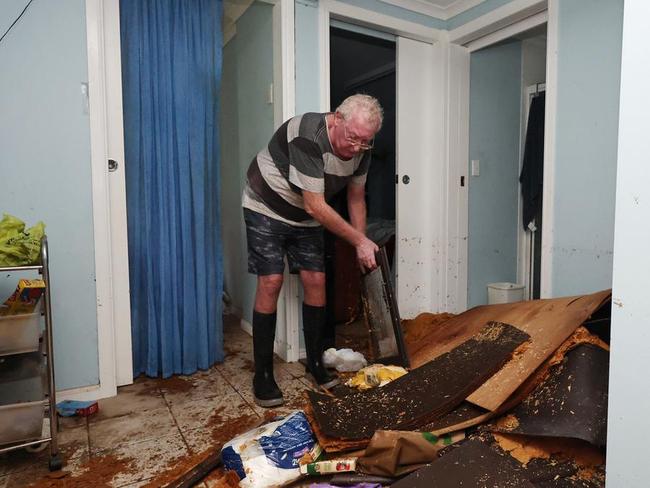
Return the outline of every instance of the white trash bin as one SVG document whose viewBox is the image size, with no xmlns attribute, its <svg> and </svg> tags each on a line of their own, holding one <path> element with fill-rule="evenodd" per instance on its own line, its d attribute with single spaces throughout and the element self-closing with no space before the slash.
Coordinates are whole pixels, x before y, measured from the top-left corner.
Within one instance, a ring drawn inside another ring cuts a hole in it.
<svg viewBox="0 0 650 488">
<path fill-rule="evenodd" d="M 525 286 L 518 284 L 506 282 L 500 282 L 496 283 L 490 283 L 487 285 L 488 299 L 488 304 L 497 304 L 517 302 L 524 300 L 524 292 Z"/>
</svg>

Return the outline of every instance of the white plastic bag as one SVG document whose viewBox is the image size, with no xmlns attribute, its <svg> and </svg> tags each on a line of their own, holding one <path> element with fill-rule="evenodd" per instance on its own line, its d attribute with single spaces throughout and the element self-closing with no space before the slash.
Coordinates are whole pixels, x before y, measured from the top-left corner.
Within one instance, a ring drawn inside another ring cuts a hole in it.
<svg viewBox="0 0 650 488">
<path fill-rule="evenodd" d="M 335 348 L 328 348 L 323 354 L 323 363 L 325 367 L 334 368 L 340 372 L 355 372 L 368 365 L 367 362 L 363 355 L 348 348 L 336 350 Z"/>
<path fill-rule="evenodd" d="M 299 460 L 305 453 L 310 453 L 312 459 L 316 459 L 321 453 L 321 448 L 315 440 L 308 422 L 303 412 L 297 411 L 281 420 L 267 424 L 236 437 L 224 445 L 222 452 L 222 460 L 226 470 L 235 470 L 239 476 L 240 480 L 239 486 L 249 488 L 274 488 L 284 486 L 300 477 Z"/>
</svg>

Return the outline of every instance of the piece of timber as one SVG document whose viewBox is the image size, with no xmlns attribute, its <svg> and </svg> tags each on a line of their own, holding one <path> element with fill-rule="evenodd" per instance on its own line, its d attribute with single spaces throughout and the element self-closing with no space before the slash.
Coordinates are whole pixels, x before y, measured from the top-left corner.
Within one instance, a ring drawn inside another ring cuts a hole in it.
<svg viewBox="0 0 650 488">
<path fill-rule="evenodd" d="M 171 481 L 165 485 L 165 488 L 190 488 L 194 486 L 206 477 L 213 470 L 222 465 L 221 448 L 217 448 L 207 454 L 203 460 L 191 467 L 177 478 Z"/>
<path fill-rule="evenodd" d="M 416 369 L 383 387 L 335 398 L 313 392 L 308 392 L 312 410 L 320 431 L 328 437 L 355 440 L 369 439 L 376 430 L 399 430 L 416 428 L 452 410 L 471 392 L 486 381 L 508 361 L 518 347 L 528 340 L 529 336 L 515 327 L 504 323 L 490 322 L 475 335 L 451 351 Z"/>
<path fill-rule="evenodd" d="M 539 386 L 520 404 L 503 417 L 487 425 L 484 429 L 496 432 L 504 432 L 537 436 L 571 438 L 584 440 L 602 448 L 606 443 L 609 353 L 596 345 L 588 344 L 579 346 L 568 353 L 560 364 L 553 367 L 547 380 Z"/>
<path fill-rule="evenodd" d="M 420 341 L 419 347 L 412 349 L 411 363 L 413 367 L 417 367 L 449 351 L 472 336 L 488 321 L 498 321 L 513 325 L 531 336 L 531 345 L 525 352 L 514 359 L 466 399 L 472 403 L 488 410 L 496 410 L 578 327 L 603 305 L 611 299 L 611 289 L 589 295 L 530 301 L 507 304 L 479 306 L 445 321 L 443 326 L 435 328 Z"/>
</svg>

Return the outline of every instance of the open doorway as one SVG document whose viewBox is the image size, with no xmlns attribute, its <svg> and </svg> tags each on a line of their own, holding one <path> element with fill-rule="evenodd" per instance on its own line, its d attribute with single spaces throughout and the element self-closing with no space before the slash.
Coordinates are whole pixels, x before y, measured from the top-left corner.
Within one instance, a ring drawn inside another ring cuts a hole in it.
<svg viewBox="0 0 650 488">
<path fill-rule="evenodd" d="M 547 41 L 546 24 L 518 35 L 522 45 L 522 96 L 519 181 L 520 185 L 519 212 L 520 226 L 518 232 L 518 282 L 525 286 L 525 299 L 540 299 L 542 232 L 542 205 L 544 165 L 544 148 L 546 89 L 546 47 Z"/>
<path fill-rule="evenodd" d="M 382 128 L 375 138 L 371 164 L 366 185 L 367 225 L 369 237 L 381 245 L 385 245 L 391 262 L 394 255 L 395 239 L 396 191 L 395 187 L 396 161 L 396 41 L 393 35 L 332 21 L 330 28 L 330 110 L 334 110 L 347 97 L 356 93 L 364 93 L 377 97 L 384 110 L 384 120 Z M 325 239 L 326 258 L 327 318 L 327 346 L 334 346 L 337 326 L 362 322 L 363 315 L 361 302 L 360 274 L 356 261 L 354 248 L 336 236 L 326 232 Z M 330 204 L 343 216 L 348 218 L 346 192 L 342 190 Z M 348 328 L 363 330 L 364 326 Z"/>
<path fill-rule="evenodd" d="M 471 53 L 470 61 L 469 202 L 468 229 L 468 307 L 488 303 L 488 285 L 497 283 L 512 287 L 512 294 L 521 293 L 519 299 L 540 298 L 540 287 L 544 142 L 544 93 L 546 77 L 546 24 Z"/>
</svg>

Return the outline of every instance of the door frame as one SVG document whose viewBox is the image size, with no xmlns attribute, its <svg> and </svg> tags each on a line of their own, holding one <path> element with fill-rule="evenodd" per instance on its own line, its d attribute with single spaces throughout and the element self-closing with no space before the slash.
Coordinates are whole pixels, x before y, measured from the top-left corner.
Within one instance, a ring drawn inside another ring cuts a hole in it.
<svg viewBox="0 0 650 488">
<path fill-rule="evenodd" d="M 115 46 L 106 44 L 117 34 L 119 39 L 119 0 L 85 0 L 88 67 L 90 141 L 91 149 L 91 175 L 95 256 L 96 306 L 99 384 L 62 391 L 57 394 L 62 399 L 94 400 L 117 395 L 117 363 L 131 365 L 130 330 L 130 311 L 128 307 L 128 289 L 116 289 L 116 283 L 128 282 L 128 266 L 120 270 L 121 263 L 118 248 L 120 235 L 113 233 L 115 215 L 111 211 L 112 192 L 108 169 L 109 148 L 118 134 L 109 127 L 109 119 L 114 109 L 108 106 L 116 100 L 108 98 L 107 87 L 110 83 L 107 77 L 109 58 L 114 55 Z M 124 337 L 128 338 L 128 350 L 117 349 L 117 345 L 122 344 Z M 121 320 L 124 315 L 124 293 L 127 297 L 127 321 Z M 122 237 L 126 237 L 126 223 L 124 220 L 124 233 Z M 120 164 L 124 157 L 115 156 Z M 120 119 L 119 135 L 122 130 Z M 113 76 L 121 76 L 121 71 Z M 119 99 L 121 110 L 121 91 Z"/>
<path fill-rule="evenodd" d="M 539 25 L 547 24 L 546 96 L 545 119 L 544 165 L 542 224 L 543 228 L 542 241 L 540 279 L 540 298 L 548 298 L 553 296 L 552 285 L 553 276 L 552 261 L 552 250 L 554 223 L 553 206 L 554 198 L 555 133 L 556 127 L 557 91 L 557 77 L 558 13 L 557 0 L 513 0 L 513 1 L 457 28 L 449 32 L 450 41 L 464 48 L 469 53 L 494 44 Z M 469 209 L 467 200 L 461 203 L 465 207 L 463 211 L 466 215 Z M 467 239 L 463 244 L 467 256 Z M 469 136 L 464 143 L 469 149 Z M 469 109 L 469 91 L 466 102 Z M 467 67 L 469 78 L 469 63 Z M 467 227 L 464 235 L 468 234 Z"/>
<path fill-rule="evenodd" d="M 295 115 L 295 7 L 294 0 L 273 0 L 273 55 L 274 124 L 278 128 L 282 123 Z M 285 270 L 284 277 L 284 285 L 279 296 L 277 306 L 278 328 L 274 345 L 274 351 L 283 359 L 288 362 L 298 361 L 300 357 L 300 289 L 298 277 Z M 242 319 L 242 326 L 252 334 L 252 326 Z"/>
<path fill-rule="evenodd" d="M 423 297 L 418 307 L 422 310 L 459 312 L 466 307 L 466 261 L 462 257 L 463 249 L 461 244 L 465 239 L 461 233 L 463 216 L 458 203 L 466 193 L 459 183 L 460 179 L 467 176 L 463 164 L 466 160 L 467 150 L 460 142 L 466 139 L 464 119 L 469 115 L 464 104 L 463 94 L 468 91 L 468 56 L 464 50 L 449 44 L 447 32 L 400 19 L 334 0 L 319 0 L 319 11 L 320 111 L 329 111 L 330 104 L 329 81 L 330 77 L 329 54 L 330 39 L 329 30 L 331 20 L 336 20 L 435 45 L 432 63 L 435 76 L 430 111 L 433 115 L 434 139 L 439 147 L 435 157 L 440 164 L 436 169 L 436 174 L 440 179 L 440 194 L 433 200 L 430 212 L 433 216 L 430 231 L 440 249 L 423 253 L 424 260 L 417 275 L 428 275 L 432 283 L 430 297 Z"/>
<path fill-rule="evenodd" d="M 105 173 L 109 181 L 111 256 L 114 331 L 115 371 L 117 387 L 133 383 L 133 359 L 132 348 L 130 291 L 126 187 L 123 117 L 120 20 L 119 0 L 102 0 L 103 8 L 103 19 L 104 61 L 102 74 L 104 81 L 106 108 L 105 119 L 107 139 L 107 158 L 115 160 L 118 165 L 116 171 Z"/>
</svg>

